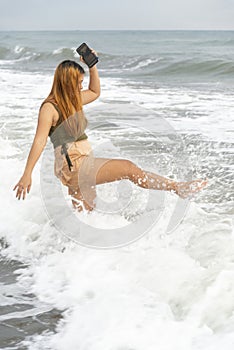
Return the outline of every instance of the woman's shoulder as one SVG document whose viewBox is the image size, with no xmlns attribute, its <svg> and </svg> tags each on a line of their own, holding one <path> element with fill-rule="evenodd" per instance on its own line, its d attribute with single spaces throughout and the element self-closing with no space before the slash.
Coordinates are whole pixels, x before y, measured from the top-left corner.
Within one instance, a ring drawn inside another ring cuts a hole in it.
<svg viewBox="0 0 234 350">
<path fill-rule="evenodd" d="M 55 102 L 49 101 L 45 101 L 41 104 L 40 108 L 40 112 L 44 112 L 45 113 L 49 116 L 49 115 L 51 116 L 53 121 L 52 122 L 52 126 L 55 126 L 57 123 L 60 117 L 60 114 L 57 106 Z"/>
<path fill-rule="evenodd" d="M 49 110 L 54 111 L 55 108 L 56 110 L 56 103 L 52 101 L 44 100 L 46 101 L 43 101 L 40 107 L 40 111 L 42 108 L 45 109 Z"/>
</svg>

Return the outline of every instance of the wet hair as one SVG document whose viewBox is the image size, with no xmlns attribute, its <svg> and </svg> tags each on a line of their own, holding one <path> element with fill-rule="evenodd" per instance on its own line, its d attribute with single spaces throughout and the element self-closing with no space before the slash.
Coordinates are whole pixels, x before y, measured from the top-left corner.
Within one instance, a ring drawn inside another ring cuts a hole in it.
<svg viewBox="0 0 234 350">
<path fill-rule="evenodd" d="M 87 120 L 83 113 L 81 91 L 79 86 L 79 82 L 81 78 L 85 73 L 83 67 L 76 62 L 71 60 L 63 60 L 57 67 L 54 74 L 54 78 L 52 88 L 50 93 L 43 103 L 48 102 L 52 102 L 56 103 L 60 110 L 62 114 L 64 120 L 69 119 L 71 121 L 70 117 L 78 114 L 79 118 L 78 117 L 79 122 L 74 129 L 76 129 L 75 134 L 76 138 L 79 133 L 79 137 L 83 133 L 87 125 Z"/>
<path fill-rule="evenodd" d="M 80 73 L 81 74 L 85 74 L 85 72 L 82 66 L 77 63 L 77 62 L 70 60 L 65 60 L 61 62 L 58 66 L 58 69 L 61 65 L 61 67 L 66 68 L 71 68 L 71 67 L 78 70 Z"/>
</svg>

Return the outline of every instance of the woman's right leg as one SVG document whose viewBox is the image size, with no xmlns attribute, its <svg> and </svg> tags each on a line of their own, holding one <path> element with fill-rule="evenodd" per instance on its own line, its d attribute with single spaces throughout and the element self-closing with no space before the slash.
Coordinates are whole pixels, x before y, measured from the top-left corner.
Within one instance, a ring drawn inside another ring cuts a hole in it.
<svg viewBox="0 0 234 350">
<path fill-rule="evenodd" d="M 206 182 L 201 180 L 196 180 L 188 182 L 177 182 L 167 178 L 161 176 L 154 173 L 143 170 L 131 161 L 124 159 L 93 158 L 90 172 L 91 177 L 86 175 L 88 175 L 87 168 L 85 172 L 86 176 L 81 176 L 82 180 L 81 192 L 84 193 L 82 187 L 87 189 L 91 186 L 93 186 L 110 182 L 117 181 L 124 179 L 128 179 L 136 185 L 146 189 L 152 189 L 157 190 L 170 191 L 174 192 L 181 197 L 184 198 L 201 190 L 206 184 Z M 86 182 L 90 181 L 89 186 Z M 82 173 L 82 164 L 81 166 L 81 175 Z M 84 186 L 85 182 L 87 186 Z"/>
<path fill-rule="evenodd" d="M 121 159 L 95 158 L 91 157 L 85 157 L 82 162 L 78 174 L 78 185 L 74 186 L 74 189 L 69 192 L 76 201 L 72 200 L 73 206 L 77 208 L 77 202 L 80 210 L 81 210 L 80 200 L 84 205 L 85 209 L 92 210 L 95 206 L 95 197 L 96 195 L 95 186 L 106 183 L 127 179 L 139 186 L 143 188 L 147 188 L 161 190 L 166 190 L 170 191 L 174 190 L 174 186 L 175 182 L 155 174 L 144 171 L 129 160 Z"/>
</svg>

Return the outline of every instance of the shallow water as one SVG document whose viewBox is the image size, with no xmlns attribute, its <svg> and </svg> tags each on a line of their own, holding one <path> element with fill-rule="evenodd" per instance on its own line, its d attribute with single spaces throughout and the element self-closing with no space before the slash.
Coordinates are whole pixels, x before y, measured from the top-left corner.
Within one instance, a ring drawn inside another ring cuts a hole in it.
<svg viewBox="0 0 234 350">
<path fill-rule="evenodd" d="M 233 298 L 233 212 L 234 193 L 233 182 L 233 111 L 233 55 L 234 47 L 233 32 L 33 32 L 2 32 L 0 54 L 0 84 L 1 90 L 0 113 L 1 143 L 0 151 L 1 177 L 1 252 L 0 347 L 7 349 L 101 349 L 116 350 L 161 349 L 200 350 L 233 349 L 234 339 Z M 73 222 L 79 228 L 83 223 L 85 239 L 96 230 L 100 233 L 99 237 L 90 236 L 89 242 L 103 244 L 103 237 L 126 238 L 119 249 L 91 249 L 81 244 L 80 230 L 70 232 L 70 206 L 65 189 L 58 184 L 53 177 L 49 177 L 47 193 L 42 181 L 44 166 L 53 156 L 51 144 L 34 169 L 32 190 L 25 201 L 17 201 L 12 190 L 22 173 L 35 132 L 39 106 L 50 90 L 54 67 L 64 58 L 74 58 L 74 50 L 83 40 L 99 51 L 99 65 L 102 87 L 101 97 L 84 110 L 90 123 L 87 132 L 95 153 L 99 156 L 131 159 L 143 168 L 180 180 L 200 177 L 209 179 L 209 186 L 191 202 L 179 202 L 173 194 L 153 193 L 132 186 L 127 182 L 98 186 L 98 198 L 101 210 L 88 215 L 78 215 Z M 57 194 L 62 197 L 63 213 L 68 209 L 68 217 L 61 217 L 60 228 L 53 219 L 61 203 L 55 200 Z M 119 234 L 112 237 L 114 230 Z"/>
</svg>

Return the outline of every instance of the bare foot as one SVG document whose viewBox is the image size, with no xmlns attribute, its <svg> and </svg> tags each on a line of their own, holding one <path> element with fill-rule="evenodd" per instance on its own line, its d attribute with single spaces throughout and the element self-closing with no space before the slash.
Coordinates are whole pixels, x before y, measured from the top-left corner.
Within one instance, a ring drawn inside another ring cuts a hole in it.
<svg viewBox="0 0 234 350">
<path fill-rule="evenodd" d="M 180 182 L 176 183 L 175 188 L 175 193 L 179 196 L 184 199 L 188 197 L 191 197 L 196 193 L 200 191 L 207 185 L 208 181 L 207 180 L 197 179 L 199 180 L 195 180 L 188 182 Z"/>
</svg>

